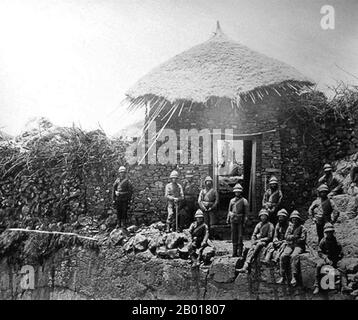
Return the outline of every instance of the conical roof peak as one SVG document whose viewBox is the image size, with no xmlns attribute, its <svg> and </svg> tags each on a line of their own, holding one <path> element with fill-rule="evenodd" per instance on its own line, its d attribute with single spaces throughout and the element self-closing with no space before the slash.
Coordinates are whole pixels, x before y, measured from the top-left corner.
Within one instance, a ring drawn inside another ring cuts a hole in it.
<svg viewBox="0 0 358 320">
<path fill-rule="evenodd" d="M 282 62 L 259 53 L 245 46 L 226 36 L 223 32 L 219 22 L 217 22 L 216 30 L 213 36 L 206 41 L 183 52 L 164 62 L 139 80 L 134 86 L 127 91 L 127 97 L 132 100 L 147 96 L 156 96 L 172 102 L 179 100 L 187 100 L 204 104 L 211 97 L 225 97 L 234 100 L 259 88 L 265 88 L 272 87 L 272 91 L 276 92 L 280 87 L 289 82 L 288 86 L 294 88 L 292 85 L 299 87 L 312 85 L 312 81 L 307 78 L 294 68 Z"/>
</svg>

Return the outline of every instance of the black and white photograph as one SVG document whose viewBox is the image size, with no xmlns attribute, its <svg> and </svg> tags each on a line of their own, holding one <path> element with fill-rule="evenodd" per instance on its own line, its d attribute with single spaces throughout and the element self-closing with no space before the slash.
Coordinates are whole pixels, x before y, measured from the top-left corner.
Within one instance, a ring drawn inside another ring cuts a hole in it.
<svg viewBox="0 0 358 320">
<path fill-rule="evenodd" d="M 128 304 L 118 304 L 127 319 L 208 316 L 225 319 L 244 300 L 310 300 L 313 304 L 320 300 L 358 300 L 358 0 L 0 0 L 0 300 L 127 300 Z"/>
</svg>

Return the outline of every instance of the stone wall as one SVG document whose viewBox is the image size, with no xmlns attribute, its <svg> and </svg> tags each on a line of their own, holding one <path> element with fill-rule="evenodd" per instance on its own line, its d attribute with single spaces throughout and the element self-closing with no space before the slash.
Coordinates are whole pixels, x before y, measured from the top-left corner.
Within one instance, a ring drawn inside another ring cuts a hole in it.
<svg viewBox="0 0 358 320">
<path fill-rule="evenodd" d="M 180 107 L 167 124 L 166 128 L 175 130 L 176 136 L 180 138 L 180 130 L 185 129 L 189 130 L 194 129 L 199 130 L 208 129 L 211 135 L 219 132 L 224 139 L 226 130 L 228 134 L 241 135 L 241 139 L 256 139 L 257 146 L 256 179 L 256 212 L 251 212 L 255 218 L 258 210 L 260 209 L 264 186 L 272 174 L 281 180 L 281 151 L 279 131 L 255 135 L 257 133 L 278 129 L 278 118 L 277 113 L 279 109 L 280 100 L 273 96 L 255 104 L 247 102 L 239 109 L 233 106 L 228 99 L 211 100 L 207 105 L 201 104 L 185 105 L 180 113 Z M 131 179 L 140 191 L 136 196 L 139 201 L 133 211 L 140 210 L 145 206 L 141 203 L 149 196 L 152 200 L 151 208 L 165 215 L 165 202 L 163 198 L 165 185 L 171 170 L 176 169 L 183 173 L 187 170 L 195 170 L 194 182 L 201 186 L 206 175 L 213 175 L 213 165 L 195 164 L 191 163 L 191 143 L 180 144 L 177 150 L 178 160 L 183 152 L 181 148 L 189 144 L 188 164 L 180 162 L 178 166 L 164 164 L 160 165 L 137 165 L 131 167 Z M 156 123 L 156 131 L 160 130 L 163 125 L 169 118 L 164 116 L 170 111 L 171 104 L 165 108 L 157 118 Z M 202 159 L 203 151 L 203 145 L 199 143 L 199 159 Z M 157 150 L 167 141 L 163 140 L 156 145 Z M 182 173 L 181 178 L 185 178 Z"/>
</svg>

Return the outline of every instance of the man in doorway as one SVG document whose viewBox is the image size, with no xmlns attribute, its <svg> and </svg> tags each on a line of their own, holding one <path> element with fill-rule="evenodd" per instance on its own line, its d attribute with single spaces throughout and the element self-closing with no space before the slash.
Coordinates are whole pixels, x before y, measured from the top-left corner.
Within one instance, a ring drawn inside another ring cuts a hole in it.
<svg viewBox="0 0 358 320">
<path fill-rule="evenodd" d="M 267 209 L 262 209 L 259 214 L 260 221 L 255 227 L 254 231 L 252 235 L 251 240 L 252 245 L 248 252 L 243 268 L 237 270 L 240 272 L 244 272 L 248 271 L 252 264 L 259 255 L 262 249 L 268 245 L 272 241 L 274 233 L 274 227 L 272 223 L 268 221 L 269 215 Z"/>
<path fill-rule="evenodd" d="M 213 187 L 213 180 L 210 176 L 206 176 L 204 183 L 205 187 L 200 191 L 198 199 L 198 204 L 204 215 L 204 222 L 208 225 L 209 229 L 209 233 L 210 239 L 212 236 L 212 226 L 215 222 L 215 215 L 219 197 L 217 191 Z"/>
<path fill-rule="evenodd" d="M 279 189 L 278 180 L 275 176 L 272 176 L 269 181 L 269 187 L 265 192 L 263 197 L 262 206 L 264 208 L 268 211 L 269 215 L 269 221 L 273 223 L 275 225 L 277 221 L 277 213 L 280 207 L 281 202 L 283 196 L 281 190 Z"/>
<path fill-rule="evenodd" d="M 318 198 L 314 200 L 309 208 L 308 213 L 313 219 L 316 225 L 317 234 L 318 238 L 318 244 L 324 236 L 324 226 L 326 222 L 335 223 L 338 218 L 340 213 L 339 213 L 338 209 L 333 200 L 328 197 L 329 188 L 326 184 L 322 184 L 317 188 L 318 194 Z"/>
<path fill-rule="evenodd" d="M 173 170 L 170 175 L 170 182 L 166 185 L 165 190 L 165 197 L 167 200 L 167 209 L 168 213 L 166 223 L 166 232 L 170 232 L 172 230 L 176 230 L 177 226 L 176 225 L 176 221 L 178 213 L 178 208 L 179 202 L 184 198 L 183 189 L 181 185 L 177 182 L 179 175 L 177 171 Z"/>
<path fill-rule="evenodd" d="M 236 184 L 233 189 L 235 197 L 231 199 L 229 205 L 227 218 L 226 222 L 231 225 L 231 236 L 233 248 L 232 256 L 235 257 L 242 256 L 243 250 L 243 239 L 244 225 L 247 219 L 247 216 L 249 212 L 249 206 L 248 202 L 242 195 L 243 189 L 240 184 Z"/>
<path fill-rule="evenodd" d="M 112 197 L 113 202 L 117 213 L 117 227 L 122 227 L 122 219 L 125 227 L 127 223 L 127 213 L 129 204 L 131 201 L 133 193 L 133 187 L 131 183 L 127 177 L 126 170 L 125 166 L 121 166 L 118 171 L 119 173 L 119 178 L 116 179 L 113 186 Z"/>
<path fill-rule="evenodd" d="M 329 190 L 328 198 L 329 197 L 330 198 L 338 194 L 341 194 L 343 190 L 342 189 L 342 185 L 343 185 L 341 180 L 338 176 L 333 174 L 333 170 L 331 165 L 329 164 L 325 164 L 323 169 L 325 174 L 321 177 L 320 177 L 318 181 L 319 185 L 326 184 Z"/>
</svg>

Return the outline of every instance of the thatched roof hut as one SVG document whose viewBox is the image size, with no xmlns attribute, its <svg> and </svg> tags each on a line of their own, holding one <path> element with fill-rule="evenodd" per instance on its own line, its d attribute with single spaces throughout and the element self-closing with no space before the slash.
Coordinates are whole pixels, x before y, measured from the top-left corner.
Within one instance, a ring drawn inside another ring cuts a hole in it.
<svg viewBox="0 0 358 320">
<path fill-rule="evenodd" d="M 176 56 L 160 65 L 138 81 L 127 93 L 127 99 L 130 103 L 129 110 L 146 107 L 146 123 L 144 127 L 144 136 L 146 136 L 146 152 L 142 160 L 151 158 L 145 171 L 142 167 L 132 174 L 140 190 L 149 190 L 147 196 L 159 205 L 157 209 L 164 210 L 166 204 L 162 200 L 163 188 L 171 170 L 175 168 L 181 171 L 194 170 L 194 179 L 200 186 L 206 174 L 214 177 L 215 187 L 220 189 L 222 181 L 235 181 L 232 176 L 220 178 L 220 172 L 216 158 L 217 146 L 214 134 L 222 140 L 240 140 L 243 147 L 239 154 L 244 154 L 241 165 L 243 177 L 244 194 L 249 198 L 254 218 L 261 205 L 262 196 L 267 180 L 274 174 L 281 182 L 289 171 L 284 168 L 282 158 L 291 157 L 280 130 L 280 116 L 286 105 L 285 97 L 290 97 L 313 85 L 313 82 L 291 66 L 254 51 L 228 38 L 221 30 L 218 23 L 216 33 L 208 40 Z M 170 147 L 162 135 L 163 128 L 173 129 L 179 137 L 180 143 L 175 150 L 167 153 L 176 156 L 179 163 L 166 162 L 163 150 Z M 183 130 L 193 131 L 192 129 L 209 132 L 209 140 L 200 144 L 191 140 L 182 141 L 180 134 Z M 220 202 L 222 213 L 217 224 L 225 223 L 228 200 L 232 195 L 222 193 Z M 210 145 L 211 163 L 204 163 L 202 156 L 206 145 Z M 151 130 L 148 129 L 153 122 L 162 129 L 155 135 L 149 137 Z M 199 153 L 201 157 L 199 163 L 192 156 L 193 152 Z M 162 151 L 161 161 L 158 156 L 158 149 Z M 150 151 L 154 147 L 154 159 Z"/>
<path fill-rule="evenodd" d="M 127 93 L 127 97 L 134 105 L 143 103 L 148 99 L 165 99 L 172 103 L 184 100 L 200 103 L 206 103 L 211 97 L 228 98 L 236 102 L 241 98 L 245 99 L 260 100 L 265 95 L 272 93 L 279 94 L 287 89 L 296 91 L 313 83 L 294 68 L 284 63 L 257 52 L 231 39 L 223 33 L 218 22 L 216 32 L 209 40 L 177 55 L 151 71 L 137 82 Z"/>
</svg>

